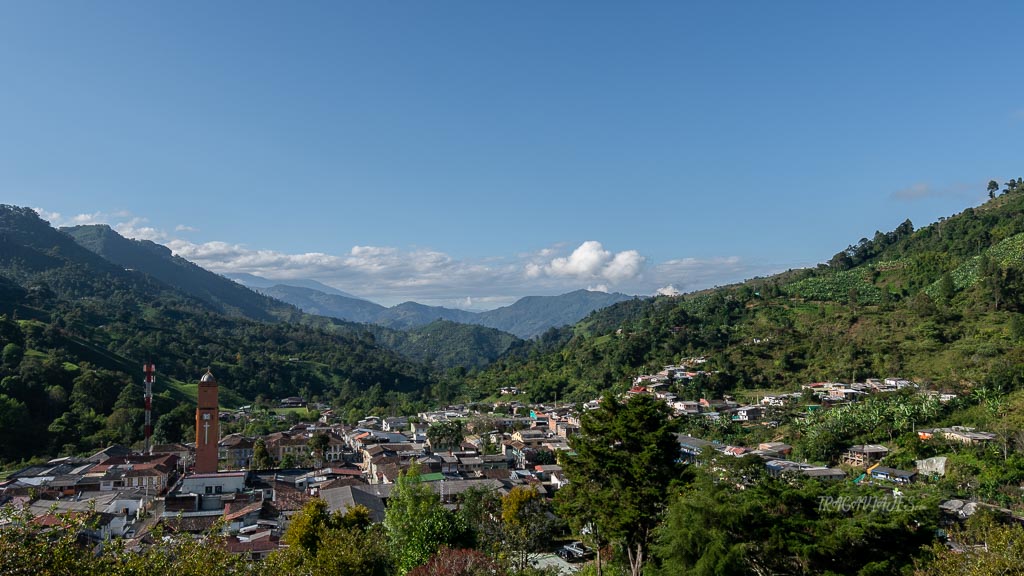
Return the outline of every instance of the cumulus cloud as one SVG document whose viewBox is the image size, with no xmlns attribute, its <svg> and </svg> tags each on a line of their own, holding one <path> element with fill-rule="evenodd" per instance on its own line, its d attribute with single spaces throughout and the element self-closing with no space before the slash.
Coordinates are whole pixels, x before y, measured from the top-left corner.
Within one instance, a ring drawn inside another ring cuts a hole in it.
<svg viewBox="0 0 1024 576">
<path fill-rule="evenodd" d="M 658 289 L 655 293 L 656 295 L 667 296 L 677 296 L 682 294 L 682 292 L 676 289 L 673 285 L 670 284 Z"/>
<path fill-rule="evenodd" d="M 636 250 L 629 250 L 615 254 L 611 261 L 602 271 L 602 276 L 614 282 L 616 282 L 636 277 L 640 274 L 645 258 Z"/>
<path fill-rule="evenodd" d="M 240 244 L 232 244 L 220 241 L 197 243 L 176 239 L 166 244 L 176 254 L 180 256 L 217 272 L 248 272 L 258 274 L 271 273 L 271 276 L 288 277 L 289 273 L 296 272 L 304 273 L 343 266 L 344 259 L 324 253 L 313 252 L 297 254 L 292 254 L 271 250 L 252 250 Z M 300 277 L 293 273 L 290 277 Z"/>
<path fill-rule="evenodd" d="M 643 269 L 645 259 L 637 250 L 630 250 L 614 253 L 604 248 L 601 242 L 592 240 L 583 243 L 567 256 L 556 257 L 546 262 L 528 262 L 524 268 L 527 278 L 538 278 L 543 276 L 556 277 L 568 277 L 586 280 L 602 279 L 615 283 L 637 278 Z M 542 259 L 551 256 L 551 251 L 542 251 L 539 255 Z"/>
<path fill-rule="evenodd" d="M 41 208 L 35 207 L 33 209 L 40 217 L 42 219 L 49 222 L 54 226 L 60 226 L 63 219 L 62 213 L 56 212 L 51 212 Z"/>
<path fill-rule="evenodd" d="M 183 224 L 179 224 L 175 227 L 175 231 L 180 232 L 198 232 L 198 229 L 194 227 Z"/>
<path fill-rule="evenodd" d="M 109 216 L 108 216 L 101 212 L 94 212 L 96 213 L 86 214 L 85 213 L 76 215 L 71 218 L 71 225 L 90 225 L 104 223 L 109 221 Z"/>
<path fill-rule="evenodd" d="M 118 223 L 111 227 L 124 237 L 141 240 L 150 240 L 156 242 L 166 242 L 170 237 L 164 232 L 154 227 L 148 225 L 147 218 L 133 217 L 126 221 Z M 102 223 L 101 219 L 90 223 Z"/>
<path fill-rule="evenodd" d="M 612 257 L 612 253 L 603 249 L 602 243 L 595 241 L 586 241 L 577 248 L 567 257 L 561 257 L 553 259 L 548 266 L 548 273 L 555 276 L 598 276 L 601 269 Z"/>
<path fill-rule="evenodd" d="M 694 258 L 674 259 L 648 266 L 645 258 L 634 249 L 613 254 L 596 241 L 585 242 L 568 254 L 562 249 L 545 249 L 529 255 L 518 254 L 511 258 L 491 257 L 478 260 L 459 259 L 440 251 L 418 248 L 406 250 L 389 246 L 357 245 L 340 255 L 315 252 L 294 254 L 217 241 L 198 243 L 177 239 L 166 243 L 175 253 L 218 273 L 246 272 L 281 281 L 293 278 L 312 278 L 351 293 L 388 305 L 412 300 L 425 304 L 459 308 L 487 309 L 510 304 L 522 296 L 559 294 L 585 287 L 589 290 L 635 294 L 672 294 L 740 281 L 752 277 L 782 270 L 787 267 L 747 261 L 738 257 Z"/>
<path fill-rule="evenodd" d="M 126 238 L 163 242 L 169 240 L 170 236 L 160 229 L 150 226 L 147 218 L 135 216 L 126 211 L 82 213 L 67 217 L 58 212 L 50 212 L 39 208 L 35 208 L 42 218 L 49 221 L 55 227 L 77 226 L 106 224 Z"/>
<path fill-rule="evenodd" d="M 105 223 L 125 236 L 162 242 L 176 254 L 216 273 L 248 273 L 283 282 L 293 279 L 312 279 L 388 306 L 410 300 L 425 304 L 459 308 L 487 309 L 507 305 L 524 296 L 560 294 L 585 287 L 589 290 L 633 294 L 674 294 L 734 282 L 792 267 L 753 262 L 736 257 L 682 258 L 650 264 L 638 250 L 611 251 L 594 239 L 574 247 L 557 243 L 541 250 L 465 260 L 432 248 L 358 245 L 338 253 L 314 252 L 294 253 L 219 240 L 193 241 L 175 233 L 196 231 L 182 224 L 169 233 L 151 225 L 147 219 L 123 212 L 83 214 L 69 217 L 37 208 L 37 213 L 57 226 L 81 223 Z"/>
</svg>

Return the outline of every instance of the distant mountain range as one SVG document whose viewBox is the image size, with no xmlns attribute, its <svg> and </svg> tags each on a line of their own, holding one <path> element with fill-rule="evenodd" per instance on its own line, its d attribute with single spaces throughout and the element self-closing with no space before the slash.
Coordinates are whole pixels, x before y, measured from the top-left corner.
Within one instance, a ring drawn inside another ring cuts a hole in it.
<svg viewBox="0 0 1024 576">
<path fill-rule="evenodd" d="M 363 300 L 362 298 L 340 290 L 315 280 L 301 278 L 299 279 L 290 279 L 285 283 L 290 286 L 305 288 L 325 293 L 359 300 Z M 283 283 L 279 280 L 272 280 L 248 273 L 226 273 L 223 276 L 235 281 L 248 287 L 260 290 L 273 287 Z"/>
<path fill-rule="evenodd" d="M 458 366 L 479 369 L 495 361 L 513 346 L 522 345 L 517 337 L 532 337 L 552 327 L 574 323 L 594 310 L 629 297 L 582 291 L 556 297 L 527 297 L 508 307 L 481 313 L 427 306 L 411 302 L 388 308 L 309 279 L 289 280 L 296 285 L 286 285 L 251 274 L 232 274 L 230 278 L 216 274 L 175 255 L 166 247 L 150 241 L 126 239 L 105 224 L 62 228 L 56 237 L 52 229 L 40 229 L 32 235 L 66 239 L 61 251 L 77 262 L 97 266 L 101 262 L 120 273 L 141 274 L 175 290 L 177 294 L 194 299 L 211 311 L 231 317 L 270 322 L 287 322 L 319 327 L 356 337 L 369 331 L 377 343 L 410 359 L 444 369 Z M 8 229 L 10 234 L 33 222 L 31 217 Z"/>
<path fill-rule="evenodd" d="M 81 246 L 126 269 L 141 271 L 183 292 L 203 301 L 219 312 L 231 316 L 240 316 L 263 321 L 298 320 L 298 311 L 357 323 L 372 324 L 399 330 L 407 330 L 426 326 L 439 320 L 486 327 L 510 333 L 521 338 L 532 338 L 551 328 L 574 324 L 594 311 L 631 298 L 623 294 L 580 290 L 557 296 L 533 296 L 523 298 L 509 306 L 483 312 L 474 312 L 407 302 L 388 308 L 311 279 L 294 279 L 284 283 L 251 274 L 218 275 L 172 253 L 170 249 L 152 241 L 127 239 L 104 224 L 60 228 Z"/>
<path fill-rule="evenodd" d="M 509 306 L 482 312 L 475 312 L 406 302 L 389 308 L 358 298 L 331 293 L 303 286 L 280 284 L 267 287 L 259 287 L 246 281 L 255 278 L 264 285 L 268 280 L 249 275 L 239 280 L 267 295 L 298 307 L 305 312 L 354 322 L 369 323 L 402 330 L 425 326 L 439 320 L 484 326 L 513 334 L 521 338 L 532 338 L 551 328 L 574 324 L 594 311 L 633 297 L 623 294 L 579 290 L 558 296 L 532 296 L 523 298 Z"/>
</svg>

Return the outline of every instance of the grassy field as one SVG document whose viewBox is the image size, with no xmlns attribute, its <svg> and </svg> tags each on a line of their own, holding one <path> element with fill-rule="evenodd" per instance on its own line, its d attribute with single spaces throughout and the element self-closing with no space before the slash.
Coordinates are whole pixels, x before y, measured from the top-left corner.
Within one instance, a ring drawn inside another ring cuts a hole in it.
<svg viewBox="0 0 1024 576">
<path fill-rule="evenodd" d="M 301 417 L 305 418 L 310 416 L 310 411 L 306 408 L 272 408 L 272 412 L 282 415 L 297 414 Z"/>
</svg>

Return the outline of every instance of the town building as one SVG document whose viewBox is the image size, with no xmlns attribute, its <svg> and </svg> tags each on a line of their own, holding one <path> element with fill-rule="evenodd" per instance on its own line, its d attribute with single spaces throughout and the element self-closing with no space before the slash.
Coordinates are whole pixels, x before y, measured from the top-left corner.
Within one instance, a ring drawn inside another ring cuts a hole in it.
<svg viewBox="0 0 1024 576">
<path fill-rule="evenodd" d="M 219 443 L 219 432 L 218 383 L 209 370 L 201 377 L 198 387 L 196 417 L 196 451 L 194 469 L 195 473 L 200 474 L 216 473 L 218 469 Z"/>
</svg>

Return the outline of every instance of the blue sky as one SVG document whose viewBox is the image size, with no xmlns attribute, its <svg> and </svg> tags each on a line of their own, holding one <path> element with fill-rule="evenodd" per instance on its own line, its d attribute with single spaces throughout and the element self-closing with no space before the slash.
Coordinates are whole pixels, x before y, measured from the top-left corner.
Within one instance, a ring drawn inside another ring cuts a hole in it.
<svg viewBox="0 0 1024 576">
<path fill-rule="evenodd" d="M 479 309 L 506 304 L 524 295 L 593 288 L 648 295 L 669 286 L 686 291 L 823 261 L 847 245 L 910 218 L 918 227 L 982 201 L 987 180 L 1019 177 L 1024 115 L 1019 43 L 1007 27 L 1024 15 L 1016 3 L 860 3 L 384 2 L 191 2 L 3 3 L 0 13 L 0 202 L 37 207 L 52 223 L 106 222 L 129 236 L 154 239 L 213 271 L 316 279 L 388 305 L 406 300 Z"/>
</svg>

